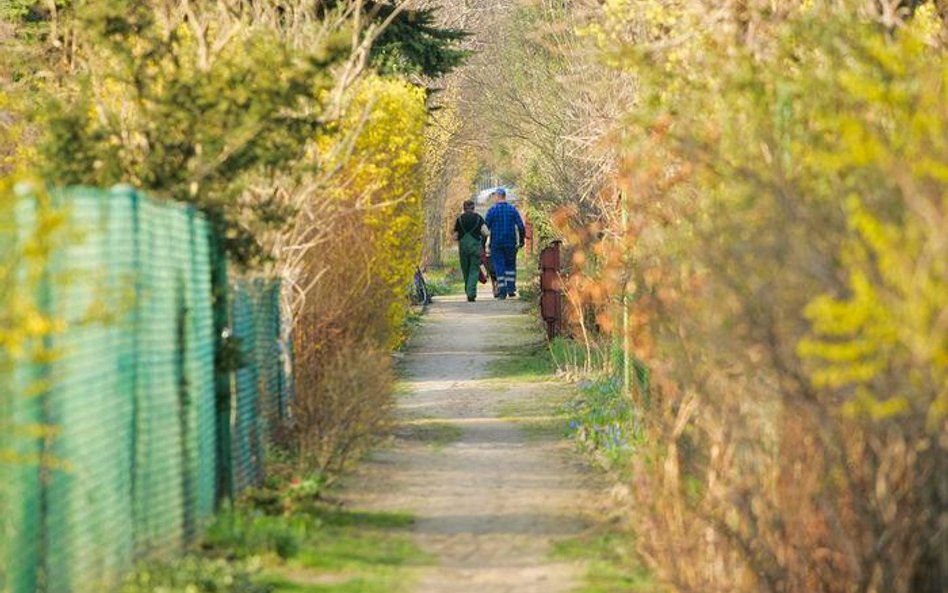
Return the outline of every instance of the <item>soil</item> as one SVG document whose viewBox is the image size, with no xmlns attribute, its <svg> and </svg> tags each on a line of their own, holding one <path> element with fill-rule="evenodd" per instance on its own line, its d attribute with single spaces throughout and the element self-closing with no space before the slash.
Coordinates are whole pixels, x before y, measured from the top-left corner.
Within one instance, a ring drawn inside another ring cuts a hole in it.
<svg viewBox="0 0 948 593">
<path fill-rule="evenodd" d="M 524 418 L 509 418 L 511 408 L 531 409 L 534 402 L 548 399 L 551 390 L 564 389 L 556 383 L 497 377 L 497 360 L 543 339 L 519 300 L 496 301 L 484 292 L 474 304 L 461 297 L 441 297 L 434 302 L 399 364 L 405 388 L 398 398 L 399 427 L 391 445 L 373 453 L 344 489 L 347 504 L 370 510 L 410 512 L 416 519 L 413 533 L 419 546 L 434 559 L 433 565 L 421 568 L 416 590 L 420 593 L 530 593 L 570 591 L 580 585 L 584 568 L 576 562 L 554 560 L 550 554 L 555 541 L 577 536 L 591 523 L 583 500 L 594 497 L 591 477 L 561 438 L 539 438 L 522 429 Z"/>
</svg>

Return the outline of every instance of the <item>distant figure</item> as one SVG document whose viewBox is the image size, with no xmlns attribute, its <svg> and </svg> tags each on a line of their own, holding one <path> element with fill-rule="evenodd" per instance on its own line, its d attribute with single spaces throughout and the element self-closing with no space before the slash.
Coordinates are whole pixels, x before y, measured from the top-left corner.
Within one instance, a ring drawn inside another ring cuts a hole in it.
<svg viewBox="0 0 948 593">
<path fill-rule="evenodd" d="M 497 277 L 498 286 L 495 297 L 501 299 L 516 296 L 516 257 L 518 248 L 523 248 L 525 239 L 525 227 L 522 219 L 518 211 L 506 201 L 506 192 L 504 188 L 497 188 L 492 194 L 496 200 L 494 205 L 488 210 L 485 221 L 490 233 L 490 257 L 494 272 Z"/>
<path fill-rule="evenodd" d="M 483 217 L 475 211 L 475 204 L 473 200 L 468 200 L 463 203 L 463 213 L 457 217 L 454 228 L 454 232 L 459 246 L 459 259 L 468 302 L 476 301 L 476 293 L 480 270 L 481 254 L 484 248 L 488 232 Z"/>
</svg>

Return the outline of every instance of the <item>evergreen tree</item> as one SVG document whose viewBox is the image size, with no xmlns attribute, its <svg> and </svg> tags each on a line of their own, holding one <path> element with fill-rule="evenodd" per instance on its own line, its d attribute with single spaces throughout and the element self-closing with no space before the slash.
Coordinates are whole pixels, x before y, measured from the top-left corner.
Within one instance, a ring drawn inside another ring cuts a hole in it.
<svg viewBox="0 0 948 593">
<path fill-rule="evenodd" d="M 459 48 L 458 44 L 469 36 L 468 32 L 460 29 L 440 27 L 436 22 L 437 8 L 425 8 L 416 10 L 404 10 L 380 36 L 372 50 L 372 63 L 381 74 L 391 74 L 404 76 L 419 75 L 434 78 L 447 74 L 462 64 L 471 52 Z M 367 10 L 376 14 L 376 19 L 385 20 L 396 7 L 389 3 L 367 2 Z"/>
<path fill-rule="evenodd" d="M 469 32 L 459 29 L 439 26 L 436 22 L 438 7 L 416 9 L 405 9 L 398 14 L 375 42 L 371 56 L 372 65 L 382 75 L 439 77 L 450 72 L 462 64 L 471 52 L 458 47 L 459 43 L 470 36 Z M 398 7 L 395 2 L 367 0 L 363 6 L 363 13 L 374 22 L 385 22 Z M 319 10 L 332 10 L 343 0 L 327 0 Z"/>
</svg>

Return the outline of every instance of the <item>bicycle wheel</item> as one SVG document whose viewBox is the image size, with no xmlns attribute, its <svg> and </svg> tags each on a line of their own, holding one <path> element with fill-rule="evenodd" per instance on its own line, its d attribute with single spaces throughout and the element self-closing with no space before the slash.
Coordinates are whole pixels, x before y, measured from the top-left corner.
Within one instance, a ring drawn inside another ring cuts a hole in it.
<svg viewBox="0 0 948 593">
<path fill-rule="evenodd" d="M 414 305 L 426 305 L 431 301 L 423 275 L 420 270 L 416 268 L 411 285 L 409 287 L 409 300 Z"/>
<path fill-rule="evenodd" d="M 414 281 L 418 299 L 418 304 L 426 305 L 431 303 L 431 299 L 428 290 L 425 278 L 421 270 L 416 268 Z"/>
</svg>

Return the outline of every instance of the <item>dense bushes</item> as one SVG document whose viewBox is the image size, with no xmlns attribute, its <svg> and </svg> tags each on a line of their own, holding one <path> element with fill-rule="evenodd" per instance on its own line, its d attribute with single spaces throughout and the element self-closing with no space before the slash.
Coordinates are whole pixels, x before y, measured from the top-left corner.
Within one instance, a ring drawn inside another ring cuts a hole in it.
<svg viewBox="0 0 948 593">
<path fill-rule="evenodd" d="M 382 316 L 358 330 L 392 347 L 405 337 L 399 334 L 407 309 L 405 290 L 421 257 L 422 216 L 421 199 L 424 181 L 422 169 L 426 115 L 424 91 L 405 82 L 368 77 L 358 85 L 346 112 L 320 140 L 319 144 L 330 158 L 323 162 L 324 167 L 337 171 L 337 185 L 331 189 L 333 198 L 358 210 L 357 216 L 338 226 L 339 239 L 333 247 L 339 251 L 336 269 L 326 269 L 326 273 L 339 278 L 339 282 L 327 281 L 317 289 L 326 294 L 359 283 L 377 283 L 373 288 L 351 296 L 347 302 L 348 316 L 358 320 L 361 315 Z M 329 144 L 343 145 L 345 150 L 328 150 Z M 365 325 L 355 321 L 353 328 Z M 320 256 L 332 258 L 332 253 Z M 352 130 L 360 131 L 353 137 Z"/>
<path fill-rule="evenodd" d="M 538 212 L 565 205 L 553 218 L 569 248 L 567 295 L 576 334 L 602 352 L 622 344 L 649 369 L 650 406 L 631 380 L 629 393 L 642 415 L 644 435 L 632 469 L 637 503 L 631 511 L 643 535 L 642 548 L 666 580 L 682 591 L 937 591 L 948 578 L 945 535 L 948 276 L 947 136 L 945 27 L 942 3 L 712 1 L 616 0 L 597 5 L 534 9 L 532 27 L 562 56 L 554 62 L 559 81 L 580 80 L 591 114 L 555 85 L 548 98 L 563 107 L 557 125 L 586 132 L 566 135 L 564 154 L 548 159 L 566 172 L 543 179 L 557 191 L 534 191 Z M 605 431 L 582 433 L 603 450 L 613 446 L 608 423 L 591 416 L 621 411 L 596 390 L 586 393 L 579 418 Z M 550 131 L 544 124 L 527 125 L 514 139 L 497 136 L 511 154 L 538 152 L 533 141 Z M 606 89 L 618 80 L 636 92 L 605 131 L 599 117 L 618 106 Z M 518 117 L 537 100 L 511 76 L 520 101 L 497 115 Z M 536 171 L 525 165 L 518 170 L 523 180 L 536 181 Z M 565 15 L 575 28 L 565 34 L 558 21 Z M 590 45 L 598 50 L 600 64 L 588 62 Z M 531 111 L 544 123 L 546 108 Z"/>
<path fill-rule="evenodd" d="M 408 307 L 405 288 L 420 257 L 423 129 L 426 116 L 423 93 L 404 83 L 370 77 L 358 86 L 348 112 L 319 141 L 323 153 L 333 157 L 325 166 L 335 169 L 339 184 L 329 189 L 336 213 L 331 220 L 315 220 L 313 224 L 331 226 L 332 231 L 304 267 L 300 277 L 311 286 L 300 306 L 294 335 L 297 366 L 297 398 L 291 430 L 293 448 L 302 464 L 327 473 L 336 473 L 384 429 L 391 403 L 392 372 L 390 350 L 402 341 Z M 355 138 L 348 133 L 353 128 L 362 130 Z"/>
<path fill-rule="evenodd" d="M 574 259 L 599 287 L 615 286 L 614 277 L 628 277 L 634 298 L 629 331 L 635 354 L 654 369 L 655 406 L 647 413 L 650 453 L 638 460 L 636 472 L 643 530 L 658 535 L 643 543 L 649 555 L 681 591 L 935 591 L 945 577 L 944 513 L 946 363 L 945 315 L 948 310 L 945 167 L 948 162 L 945 53 L 934 37 L 940 25 L 928 16 L 886 28 L 849 2 L 830 7 L 787 6 L 776 13 L 754 3 L 710 17 L 705 3 L 652 3 L 657 10 L 644 14 L 619 2 L 602 32 L 607 53 L 639 80 L 641 107 L 631 113 L 617 153 L 625 160 L 618 182 L 632 221 L 619 240 L 599 242 L 596 235 Z M 599 224 L 621 229 L 620 217 L 604 215 Z"/>
<path fill-rule="evenodd" d="M 355 343 L 350 336 L 338 335 L 327 338 L 318 325 L 307 327 L 306 322 L 312 320 L 307 311 L 297 328 L 296 342 L 298 371 L 297 376 L 297 399 L 294 405 L 294 416 L 289 429 L 290 439 L 287 443 L 303 468 L 316 470 L 330 476 L 338 474 L 348 462 L 356 458 L 377 437 L 385 433 L 391 416 L 393 376 L 390 351 L 366 337 Z"/>
<path fill-rule="evenodd" d="M 126 182 L 158 198 L 192 202 L 208 215 L 216 230 L 217 246 L 228 252 L 235 273 L 281 277 L 287 310 L 293 316 L 297 394 L 292 424 L 281 431 L 303 464 L 324 471 L 337 470 L 382 423 L 391 382 L 388 350 L 402 342 L 408 306 L 405 292 L 419 259 L 422 230 L 422 156 L 428 112 L 420 76 L 438 77 L 456 67 L 467 54 L 456 47 L 465 32 L 436 25 L 436 11 L 386 3 L 338 2 L 209 2 L 101 0 L 57 3 L 20 0 L 14 10 L 0 11 L 0 79 L 6 88 L 0 98 L 0 139 L 13 140 L 0 147 L 0 173 L 42 171 L 49 184 L 107 186 Z"/>
</svg>

